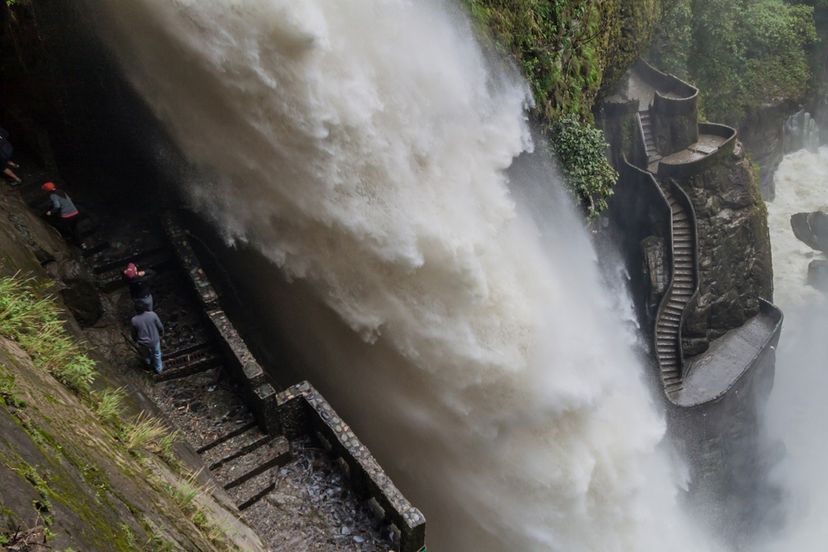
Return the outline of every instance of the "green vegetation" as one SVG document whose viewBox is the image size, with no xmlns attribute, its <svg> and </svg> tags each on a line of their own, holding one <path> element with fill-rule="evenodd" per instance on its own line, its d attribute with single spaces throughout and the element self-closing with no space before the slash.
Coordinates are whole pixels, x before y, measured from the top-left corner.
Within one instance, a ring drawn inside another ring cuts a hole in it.
<svg viewBox="0 0 828 552">
<path fill-rule="evenodd" d="M 701 88 L 706 112 L 711 119 L 733 124 L 743 120 L 746 114 L 765 104 L 787 99 L 800 99 L 805 94 L 810 77 L 807 48 L 816 40 L 812 7 L 779 0 L 677 0 L 666 5 L 664 20 L 656 32 L 649 57 L 660 68 L 695 82 Z"/>
<path fill-rule="evenodd" d="M 593 126 L 592 107 L 607 86 L 620 76 L 648 42 L 651 31 L 661 12 L 661 0 L 612 0 L 605 2 L 590 0 L 465 0 L 473 20 L 480 30 L 491 35 L 500 51 L 516 60 L 530 85 L 535 102 L 535 113 L 549 135 L 571 189 L 591 217 L 604 210 L 617 176 L 606 158 L 607 145 L 602 132 Z"/>
<path fill-rule="evenodd" d="M 102 421 L 115 425 L 119 423 L 121 418 L 123 403 L 126 393 L 122 387 L 117 389 L 107 389 L 99 393 L 93 391 L 93 399 L 95 403 L 95 412 Z"/>
<path fill-rule="evenodd" d="M 145 412 L 141 412 L 134 420 L 128 423 L 124 424 L 118 434 L 118 438 L 124 445 L 128 451 L 133 452 L 145 450 L 156 451 L 160 450 L 159 445 L 162 438 L 169 434 L 168 429 L 157 419 L 147 415 Z"/>
<path fill-rule="evenodd" d="M 83 353 L 75 338 L 63 324 L 58 303 L 48 295 L 49 288 L 36 280 L 16 276 L 0 277 L 0 336 L 15 340 L 30 357 L 35 367 L 45 369 L 77 395 L 82 404 L 81 409 L 53 395 L 55 388 L 42 389 L 43 378 L 32 380 L 32 372 L 5 351 L 0 351 L 4 364 L 0 364 L 0 406 L 27 435 L 45 460 L 43 467 L 30 464 L 16 451 L 7 452 L 0 446 L 0 468 L 12 470 L 35 490 L 32 507 L 44 534 L 51 540 L 62 525 L 54 517 L 67 510 L 90 527 L 93 540 L 114 550 L 177 550 L 182 548 L 140 510 L 128 502 L 110 482 L 105 465 L 94 457 L 104 446 L 110 470 L 116 464 L 123 475 L 137 478 L 141 484 L 148 483 L 155 492 L 152 504 L 164 518 L 187 524 L 189 533 L 221 550 L 235 550 L 224 529 L 216 523 L 213 512 L 201 505 L 208 489 L 197 483 L 198 474 L 187 471 L 172 451 L 179 433 L 169 431 L 160 421 L 143 412 L 128 421 L 123 418 L 126 391 L 122 388 L 91 391 L 95 373 L 94 362 Z M 131 512 L 138 525 L 114 524 L 101 512 L 112 511 L 118 500 Z M 1 516 L 12 521 L 18 514 L 0 507 Z M 11 544 L 16 537 L 0 533 L 0 544 Z M 110 427 L 97 426 L 89 421 L 92 414 Z M 71 411 L 74 422 L 65 423 L 65 411 Z M 162 471 L 159 459 L 163 460 L 171 469 Z M 58 439 L 45 429 L 57 432 Z"/>
<path fill-rule="evenodd" d="M 38 288 L 35 281 L 31 278 L 25 279 L 16 276 L 0 278 L 0 334 L 17 341 L 32 358 L 37 366 L 46 369 L 69 388 L 83 395 L 88 394 L 96 376 L 95 362 L 86 355 L 76 341 L 68 333 L 60 316 L 61 312 L 55 300 Z"/>
<path fill-rule="evenodd" d="M 612 188 L 619 176 L 606 159 L 607 144 L 601 131 L 580 122 L 573 116 L 564 116 L 557 120 L 551 127 L 552 146 L 564 169 L 564 173 L 570 185 L 583 203 L 589 216 L 593 217 L 607 208 L 607 199 L 613 192 Z"/>
</svg>

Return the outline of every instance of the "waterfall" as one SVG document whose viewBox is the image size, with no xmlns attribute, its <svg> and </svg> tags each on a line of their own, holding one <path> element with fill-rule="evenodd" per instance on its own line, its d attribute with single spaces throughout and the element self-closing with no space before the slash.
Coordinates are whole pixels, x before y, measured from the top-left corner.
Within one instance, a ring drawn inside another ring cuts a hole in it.
<svg viewBox="0 0 828 552">
<path fill-rule="evenodd" d="M 816 153 L 820 144 L 820 131 L 817 125 L 816 119 L 807 111 L 801 110 L 788 118 L 784 126 L 784 148 L 786 153 L 796 151 L 802 149 L 806 149 L 812 153 Z"/>
<path fill-rule="evenodd" d="M 828 529 L 824 522 L 828 507 L 828 489 L 823 469 L 828 461 L 828 434 L 824 422 L 828 413 L 825 391 L 828 387 L 828 373 L 825 369 L 828 352 L 828 342 L 825 337 L 828 326 L 828 302 L 823 294 L 805 283 L 811 259 L 826 257 L 795 238 L 790 223 L 790 216 L 798 212 L 828 211 L 828 147 L 823 147 L 816 151 L 801 150 L 786 156 L 775 175 L 777 193 L 773 202 L 768 203 L 769 221 L 773 251 L 776 301 L 787 316 L 777 353 L 776 382 L 768 405 L 767 424 L 771 437 L 784 445 L 785 453 L 775 470 L 775 481 L 782 491 L 785 528 L 771 538 L 767 550 L 774 552 L 823 549 L 828 538 Z"/>
<path fill-rule="evenodd" d="M 597 273 L 595 252 L 550 162 L 534 149 L 525 111 L 529 96 L 523 80 L 482 52 L 463 13 L 438 0 L 131 0 L 87 0 L 101 22 L 101 31 L 131 80 L 202 177 L 182 184 L 198 211 L 217 226 L 230 243 L 247 243 L 272 261 L 271 272 L 259 275 L 262 296 L 328 363 L 307 368 L 408 495 L 428 516 L 429 549 L 447 551 L 655 552 L 711 550 L 679 510 L 675 474 L 662 444 L 666 425 L 642 379 L 643 367 L 634 351 L 635 333 L 619 314 L 629 303 L 621 286 L 609 290 Z M 295 297 L 306 289 L 348 327 L 353 344 L 336 345 L 342 335 Z M 283 304 L 266 293 L 279 272 L 295 282 Z"/>
</svg>

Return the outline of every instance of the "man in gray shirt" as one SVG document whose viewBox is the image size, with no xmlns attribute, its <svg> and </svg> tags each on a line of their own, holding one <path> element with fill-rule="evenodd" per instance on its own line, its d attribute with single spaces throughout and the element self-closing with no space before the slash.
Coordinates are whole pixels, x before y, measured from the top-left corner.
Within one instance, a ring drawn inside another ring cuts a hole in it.
<svg viewBox="0 0 828 552">
<path fill-rule="evenodd" d="M 142 304 L 136 304 L 139 309 L 139 314 L 135 315 L 131 320 L 133 331 L 133 337 L 142 353 L 145 364 L 152 367 L 157 375 L 163 371 L 162 355 L 160 347 L 160 341 L 164 331 L 164 327 L 156 313 L 146 309 L 146 305 Z"/>
</svg>

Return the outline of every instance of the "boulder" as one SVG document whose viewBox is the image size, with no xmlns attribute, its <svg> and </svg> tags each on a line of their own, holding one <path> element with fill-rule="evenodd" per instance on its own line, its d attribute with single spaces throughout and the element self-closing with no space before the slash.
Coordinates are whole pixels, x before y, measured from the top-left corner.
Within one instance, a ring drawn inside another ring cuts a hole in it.
<svg viewBox="0 0 828 552">
<path fill-rule="evenodd" d="M 808 213 L 798 213 L 791 216 L 791 226 L 795 235 L 798 239 L 812 248 L 821 251 L 828 251 L 828 214 L 818 211 Z"/>
<path fill-rule="evenodd" d="M 705 352 L 709 347 L 709 340 L 706 338 L 682 338 L 682 350 L 686 358 L 698 355 Z"/>
<path fill-rule="evenodd" d="M 89 327 L 97 323 L 103 313 L 103 307 L 98 289 L 94 284 L 87 280 L 72 280 L 65 282 L 67 287 L 60 292 L 64 302 L 75 318 L 80 326 L 85 327 Z"/>
<path fill-rule="evenodd" d="M 807 280 L 808 284 L 824 292 L 828 292 L 828 260 L 814 260 L 809 264 L 808 271 L 808 275 Z"/>
</svg>

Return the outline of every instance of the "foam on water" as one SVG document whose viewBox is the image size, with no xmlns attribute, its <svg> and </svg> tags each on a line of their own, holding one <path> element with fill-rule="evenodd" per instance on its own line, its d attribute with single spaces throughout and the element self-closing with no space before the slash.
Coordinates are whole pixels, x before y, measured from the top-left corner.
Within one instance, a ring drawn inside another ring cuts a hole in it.
<svg viewBox="0 0 828 552">
<path fill-rule="evenodd" d="M 824 147 L 815 152 L 802 150 L 786 156 L 776 175 L 776 199 L 768 203 L 769 221 L 773 251 L 776 302 L 784 310 L 786 318 L 777 354 L 776 378 L 766 417 L 770 437 L 784 443 L 785 455 L 775 470 L 774 479 L 783 491 L 784 529 L 770 537 L 766 549 L 773 552 L 789 552 L 801 550 L 822 550 L 828 540 L 828 525 L 824 522 L 828 509 L 828 480 L 825 476 L 825 467 L 828 462 L 828 402 L 825 397 L 828 386 L 828 338 L 828 305 L 823 294 L 806 284 L 808 263 L 815 258 L 824 258 L 824 254 L 814 251 L 794 237 L 789 218 L 796 213 L 828 209 L 828 148 Z"/>
</svg>

